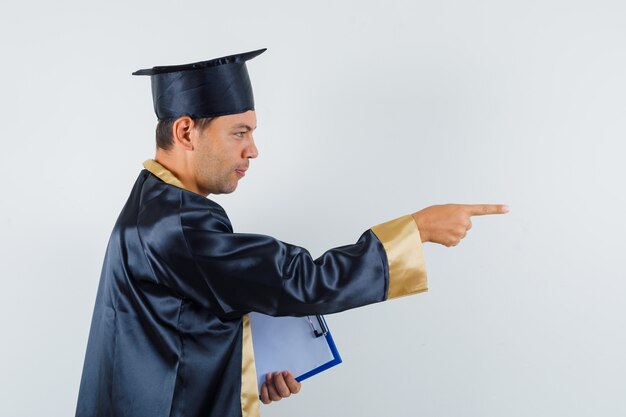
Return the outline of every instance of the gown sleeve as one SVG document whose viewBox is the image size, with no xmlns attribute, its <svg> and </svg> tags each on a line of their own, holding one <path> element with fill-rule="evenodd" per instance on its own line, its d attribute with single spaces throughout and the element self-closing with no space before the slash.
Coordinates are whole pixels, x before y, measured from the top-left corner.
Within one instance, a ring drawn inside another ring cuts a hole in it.
<svg viewBox="0 0 626 417">
<path fill-rule="evenodd" d="M 355 243 L 330 249 L 316 259 L 304 248 L 262 234 L 233 233 L 229 220 L 223 212 L 192 206 L 179 210 L 183 248 L 174 248 L 175 260 L 170 255 L 152 256 L 156 260 L 169 263 L 169 268 L 157 265 L 152 268 L 165 270 L 164 281 L 174 290 L 225 316 L 237 316 L 253 311 L 274 316 L 299 316 L 317 314 L 328 314 L 427 290 L 421 240 L 415 223 L 410 214 L 366 230 Z"/>
</svg>

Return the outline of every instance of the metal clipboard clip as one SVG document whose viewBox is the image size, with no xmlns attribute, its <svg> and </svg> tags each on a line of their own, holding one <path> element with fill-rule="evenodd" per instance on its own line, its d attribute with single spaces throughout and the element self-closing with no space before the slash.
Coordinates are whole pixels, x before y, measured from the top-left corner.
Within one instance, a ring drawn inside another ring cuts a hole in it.
<svg viewBox="0 0 626 417">
<path fill-rule="evenodd" d="M 316 315 L 315 318 L 316 318 L 317 324 L 320 330 L 318 330 L 311 319 L 311 316 L 307 316 L 307 318 L 315 336 L 317 338 L 324 336 L 328 333 L 328 329 L 322 316 L 320 315 Z"/>
</svg>

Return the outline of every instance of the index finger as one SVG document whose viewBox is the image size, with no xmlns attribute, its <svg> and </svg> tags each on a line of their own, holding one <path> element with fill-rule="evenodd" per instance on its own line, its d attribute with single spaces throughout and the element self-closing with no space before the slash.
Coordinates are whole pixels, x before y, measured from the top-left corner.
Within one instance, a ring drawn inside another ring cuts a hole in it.
<svg viewBox="0 0 626 417">
<path fill-rule="evenodd" d="M 504 214 L 510 211 L 508 205 L 498 205 L 480 204 L 478 205 L 466 205 L 469 211 L 471 216 L 491 215 L 496 214 Z"/>
</svg>

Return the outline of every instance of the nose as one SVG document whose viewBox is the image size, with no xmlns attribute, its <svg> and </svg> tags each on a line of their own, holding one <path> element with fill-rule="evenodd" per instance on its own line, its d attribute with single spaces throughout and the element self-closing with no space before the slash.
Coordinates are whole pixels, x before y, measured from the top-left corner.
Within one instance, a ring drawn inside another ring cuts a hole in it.
<svg viewBox="0 0 626 417">
<path fill-rule="evenodd" d="M 257 157 L 259 152 L 257 148 L 253 139 L 251 139 L 250 143 L 244 150 L 244 152 L 243 157 L 253 159 Z"/>
</svg>

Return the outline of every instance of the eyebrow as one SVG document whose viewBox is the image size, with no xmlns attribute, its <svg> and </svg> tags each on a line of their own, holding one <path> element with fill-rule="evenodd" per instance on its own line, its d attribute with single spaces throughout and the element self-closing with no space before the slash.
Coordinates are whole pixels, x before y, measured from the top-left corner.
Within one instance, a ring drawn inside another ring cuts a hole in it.
<svg viewBox="0 0 626 417">
<path fill-rule="evenodd" d="M 232 127 L 235 128 L 244 128 L 248 130 L 248 131 L 252 131 L 257 128 L 255 127 L 251 127 L 251 126 L 244 123 L 241 123 L 234 126 Z"/>
</svg>

